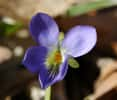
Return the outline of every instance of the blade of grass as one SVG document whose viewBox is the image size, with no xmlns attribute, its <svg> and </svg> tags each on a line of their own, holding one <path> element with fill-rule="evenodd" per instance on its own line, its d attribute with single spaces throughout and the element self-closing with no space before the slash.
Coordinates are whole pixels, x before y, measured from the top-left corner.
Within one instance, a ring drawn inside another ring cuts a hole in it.
<svg viewBox="0 0 117 100">
<path fill-rule="evenodd" d="M 71 16 L 81 15 L 91 11 L 98 10 L 100 9 L 109 7 L 117 5 L 117 1 L 115 0 L 98 0 L 98 1 L 86 3 L 85 4 L 75 5 L 70 8 L 67 12 L 68 15 Z"/>
</svg>

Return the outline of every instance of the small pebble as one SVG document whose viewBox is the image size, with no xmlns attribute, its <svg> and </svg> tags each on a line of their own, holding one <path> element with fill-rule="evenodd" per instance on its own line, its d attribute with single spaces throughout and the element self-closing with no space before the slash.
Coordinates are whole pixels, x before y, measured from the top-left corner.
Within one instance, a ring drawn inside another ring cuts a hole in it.
<svg viewBox="0 0 117 100">
<path fill-rule="evenodd" d="M 7 100 L 11 100 L 11 96 L 8 96 L 4 99 Z"/>
<path fill-rule="evenodd" d="M 11 59 L 12 55 L 12 51 L 8 48 L 3 46 L 0 46 L 0 64 L 10 59 Z"/>
<path fill-rule="evenodd" d="M 16 21 L 12 18 L 6 16 L 2 18 L 2 21 L 8 24 L 14 25 L 15 23 L 16 25 Z"/>
<path fill-rule="evenodd" d="M 29 37 L 29 33 L 28 33 L 27 29 L 21 29 L 23 30 L 19 30 L 16 34 L 17 37 L 20 38 L 24 39 Z"/>
<path fill-rule="evenodd" d="M 37 86 L 32 86 L 30 92 L 31 92 L 30 96 L 31 95 L 32 100 L 39 100 L 45 96 L 45 91 L 41 89 Z"/>
<path fill-rule="evenodd" d="M 14 56 L 19 57 L 23 55 L 24 51 L 23 47 L 19 46 L 17 46 L 15 47 L 13 53 L 14 51 Z"/>
</svg>

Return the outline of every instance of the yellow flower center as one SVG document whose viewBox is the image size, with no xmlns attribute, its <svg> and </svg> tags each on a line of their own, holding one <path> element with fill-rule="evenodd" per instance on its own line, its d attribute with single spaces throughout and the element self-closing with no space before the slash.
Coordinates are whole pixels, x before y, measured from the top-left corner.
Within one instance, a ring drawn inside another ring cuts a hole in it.
<svg viewBox="0 0 117 100">
<path fill-rule="evenodd" d="M 62 56 L 60 51 L 59 50 L 55 50 L 51 52 L 50 52 L 47 57 L 46 60 L 46 62 L 45 63 L 48 68 L 57 68 L 62 62 Z"/>
<path fill-rule="evenodd" d="M 55 54 L 55 58 L 54 58 L 56 63 L 59 64 L 60 64 L 62 60 L 62 56 L 61 56 L 60 52 L 56 52 Z"/>
</svg>

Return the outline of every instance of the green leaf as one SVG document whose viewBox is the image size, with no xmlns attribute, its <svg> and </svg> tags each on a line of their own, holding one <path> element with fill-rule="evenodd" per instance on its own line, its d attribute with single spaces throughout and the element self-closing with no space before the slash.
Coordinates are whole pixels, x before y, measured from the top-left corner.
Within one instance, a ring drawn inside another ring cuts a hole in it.
<svg viewBox="0 0 117 100">
<path fill-rule="evenodd" d="M 79 68 L 79 63 L 73 58 L 69 58 L 68 63 L 70 66 L 70 67 L 75 68 Z"/>
<path fill-rule="evenodd" d="M 4 22 L 0 21 L 0 35 L 3 36 L 9 36 L 13 35 L 16 31 L 23 27 L 23 24 L 19 22 L 18 22 L 15 24 L 8 24 Z"/>
</svg>

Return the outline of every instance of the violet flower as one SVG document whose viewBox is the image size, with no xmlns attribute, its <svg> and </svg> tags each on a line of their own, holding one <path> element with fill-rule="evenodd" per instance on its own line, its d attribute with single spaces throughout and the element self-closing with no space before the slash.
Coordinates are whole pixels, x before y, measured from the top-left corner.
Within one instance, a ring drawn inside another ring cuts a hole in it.
<svg viewBox="0 0 117 100">
<path fill-rule="evenodd" d="M 23 61 L 23 63 L 27 68 L 29 70 L 32 72 L 36 73 L 39 75 L 39 79 L 41 87 L 42 89 L 46 88 L 51 85 L 63 79 L 65 76 L 67 72 L 68 68 L 68 58 L 71 57 L 78 57 L 83 55 L 87 53 L 95 46 L 97 37 L 95 28 L 91 26 L 76 26 L 72 28 L 67 32 L 65 37 L 63 40 L 59 40 L 59 32 L 60 34 L 58 27 L 56 23 L 51 17 L 46 14 L 42 13 L 39 13 L 34 16 L 33 17 L 30 23 L 30 31 L 33 38 L 36 42 L 40 44 L 39 46 L 35 46 L 28 48 L 28 49 L 25 54 Z"/>
</svg>

